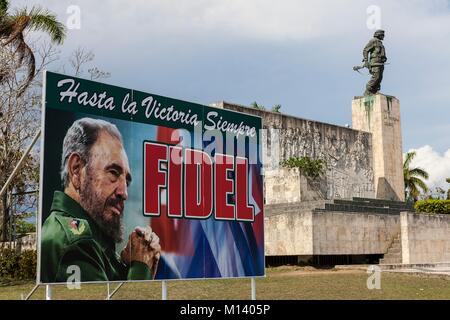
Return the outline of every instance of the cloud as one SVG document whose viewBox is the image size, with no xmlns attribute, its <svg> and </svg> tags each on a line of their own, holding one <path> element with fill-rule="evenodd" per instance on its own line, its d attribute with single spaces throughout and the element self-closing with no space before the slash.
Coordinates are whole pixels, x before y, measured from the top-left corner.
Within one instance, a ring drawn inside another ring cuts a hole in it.
<svg viewBox="0 0 450 320">
<path fill-rule="evenodd" d="M 206 104 L 221 99 L 246 105 L 255 100 L 265 105 L 282 104 L 282 112 L 296 116 L 342 125 L 349 122 L 351 117 L 350 101 L 353 96 L 361 94 L 368 79 L 353 72 L 350 68 L 362 61 L 362 49 L 373 33 L 366 25 L 370 15 L 366 11 L 372 4 L 380 7 L 381 27 L 386 30 L 385 44 L 390 65 L 386 69 L 381 91 L 398 97 L 401 102 L 403 138 L 405 150 L 418 145 L 430 145 L 441 153 L 448 149 L 449 125 L 450 78 L 445 70 L 450 70 L 450 13 L 448 0 L 244 0 L 136 0 L 125 2 L 121 0 L 96 1 L 86 0 L 16 0 L 10 4 L 14 7 L 41 5 L 56 13 L 61 21 L 66 22 L 69 16 L 66 11 L 70 5 L 79 5 L 81 12 L 81 30 L 68 30 L 68 36 L 62 48 L 62 57 L 66 57 L 79 45 L 95 51 L 97 67 L 112 73 L 110 83 Z"/>
<path fill-rule="evenodd" d="M 429 178 L 426 183 L 430 189 L 434 192 L 436 187 L 440 187 L 445 190 L 449 189 L 450 185 L 445 182 L 446 178 L 450 178 L 450 148 L 443 154 L 434 151 L 432 147 L 428 145 L 426 145 L 419 148 L 408 150 L 411 151 L 416 151 L 416 156 L 411 163 L 411 167 L 419 167 L 423 169 L 429 173 Z"/>
<path fill-rule="evenodd" d="M 121 0 L 109 0 L 106 5 L 86 0 L 57 1 L 53 0 L 18 0 L 16 6 L 38 4 L 57 12 L 60 18 L 67 20 L 66 10 L 69 5 L 76 5 L 80 6 L 84 27 L 107 33 L 114 31 L 115 39 L 126 35 L 128 40 L 139 40 L 139 35 L 165 36 L 178 34 L 183 35 L 195 33 L 214 35 L 214 33 L 227 34 L 240 38 L 254 38 L 266 41 L 281 40 L 302 40 L 326 36 L 344 36 L 357 30 L 367 32 L 366 25 L 369 15 L 366 9 L 375 4 L 373 0 L 340 0 L 336 1 L 322 0 L 284 0 L 280 2 L 273 0 L 191 0 L 187 1 L 177 0 L 135 0 L 126 4 Z M 441 31 L 449 27 L 448 15 L 442 14 L 448 7 L 448 0 L 396 0 L 380 0 L 375 3 L 380 9 L 382 28 L 394 29 L 404 36 L 434 38 L 438 37 L 445 39 Z M 89 34 L 94 38 L 97 34 Z"/>
</svg>

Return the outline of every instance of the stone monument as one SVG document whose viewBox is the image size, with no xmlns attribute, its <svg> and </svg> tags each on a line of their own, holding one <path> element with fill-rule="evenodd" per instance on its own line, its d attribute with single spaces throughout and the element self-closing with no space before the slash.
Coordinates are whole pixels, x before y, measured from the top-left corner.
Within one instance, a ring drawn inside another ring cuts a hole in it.
<svg viewBox="0 0 450 320">
<path fill-rule="evenodd" d="M 381 199 L 404 201 L 403 159 L 400 114 L 400 104 L 398 99 L 394 97 L 378 93 L 378 94 L 361 97 L 355 97 L 352 102 L 352 119 L 353 129 L 364 131 L 372 133 L 372 147 L 373 161 L 374 183 L 376 198 Z"/>
</svg>

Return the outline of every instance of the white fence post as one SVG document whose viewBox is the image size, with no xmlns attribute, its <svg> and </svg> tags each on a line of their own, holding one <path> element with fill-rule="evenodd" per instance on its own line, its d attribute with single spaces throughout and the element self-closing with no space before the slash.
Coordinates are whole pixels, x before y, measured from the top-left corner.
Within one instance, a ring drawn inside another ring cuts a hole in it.
<svg viewBox="0 0 450 320">
<path fill-rule="evenodd" d="M 46 287 L 45 296 L 46 300 L 52 300 L 52 289 L 50 285 L 46 285 Z"/>
<path fill-rule="evenodd" d="M 256 300 L 256 282 L 254 277 L 252 277 L 251 280 L 251 300 Z"/>
<path fill-rule="evenodd" d="M 163 280 L 162 283 L 162 300 L 167 300 L 168 298 L 168 293 L 167 282 Z"/>
</svg>

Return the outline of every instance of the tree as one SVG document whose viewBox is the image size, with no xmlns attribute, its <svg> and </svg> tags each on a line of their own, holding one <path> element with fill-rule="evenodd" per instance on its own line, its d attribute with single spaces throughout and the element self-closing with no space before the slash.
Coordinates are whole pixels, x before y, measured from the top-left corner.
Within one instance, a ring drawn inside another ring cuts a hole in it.
<svg viewBox="0 0 450 320">
<path fill-rule="evenodd" d="M 53 13 L 39 7 L 32 7 L 30 11 L 27 8 L 17 9 L 11 15 L 8 0 L 0 0 L 0 37 L 4 49 L 11 45 L 14 49 L 13 60 L 16 60 L 18 66 L 24 64 L 27 68 L 27 72 L 26 77 L 16 93 L 19 96 L 23 94 L 28 86 L 30 86 L 36 73 L 36 59 L 33 51 L 25 39 L 25 33 L 29 31 L 41 31 L 49 35 L 53 43 L 62 44 L 66 34 L 64 25 L 58 21 Z M 0 83 L 7 77 L 14 77 L 14 68 L 9 67 L 0 69 Z"/>
<path fill-rule="evenodd" d="M 65 37 L 65 26 L 57 20 L 55 15 L 50 12 L 39 7 L 17 9 L 11 14 L 8 0 L 0 0 L 0 40 L 1 44 L 0 61 L 0 186 L 3 186 L 32 138 L 39 128 L 40 118 L 40 92 L 41 82 L 34 78 L 41 70 L 55 60 L 56 52 L 51 45 L 42 44 L 39 48 L 36 41 L 31 43 L 26 40 L 26 32 L 40 31 L 49 35 L 52 42 L 61 44 Z M 37 151 L 27 157 L 21 170 L 0 200 L 2 216 L 0 235 L 3 242 L 12 236 L 7 224 L 11 221 L 11 193 L 13 192 L 18 195 L 16 200 L 21 208 L 26 207 L 28 203 L 26 195 L 28 191 L 37 189 L 39 170 Z M 40 62 L 37 68 L 35 52 L 37 51 L 40 57 Z M 31 206 L 35 206 L 37 200 L 35 195 Z"/>
<path fill-rule="evenodd" d="M 447 200 L 450 200 L 450 187 L 447 191 Z M 450 184 L 450 178 L 448 178 L 447 177 L 446 182 Z"/>
<path fill-rule="evenodd" d="M 425 193 L 429 191 L 428 187 L 422 179 L 428 179 L 429 175 L 426 171 L 419 167 L 410 168 L 411 163 L 416 155 L 416 151 L 411 151 L 406 154 L 403 165 L 404 180 L 405 192 L 405 199 L 414 199 L 414 201 L 417 201 L 420 194 L 420 189 Z"/>
<path fill-rule="evenodd" d="M 41 81 L 40 77 L 35 77 L 23 92 L 19 94 L 23 87 L 21 80 L 28 74 L 27 66 L 19 66 L 12 64 L 13 73 L 0 84 L 0 187 L 4 186 L 11 173 L 28 146 L 31 140 L 40 127 L 41 87 Z M 36 207 L 37 199 L 36 192 L 29 195 L 26 192 L 37 190 L 39 177 L 39 157 L 37 147 L 27 157 L 23 166 L 12 182 L 7 191 L 0 200 L 0 208 L 2 215 L 2 220 L 0 233 L 2 242 L 11 239 L 10 225 L 12 211 L 16 215 L 31 207 Z M 45 68 L 56 59 L 57 52 L 49 45 L 34 49 L 38 56 L 37 73 Z M 0 53 L 1 62 L 13 63 L 15 52 L 13 48 L 4 48 Z M 37 46 L 33 41 L 31 47 Z M 16 196 L 12 197 L 13 192 Z"/>
<path fill-rule="evenodd" d="M 11 75 L 0 82 L 0 188 L 3 186 L 26 149 L 34 135 L 40 127 L 40 113 L 42 97 L 42 70 L 51 67 L 54 69 L 67 71 L 62 67 L 56 67 L 55 65 L 59 59 L 59 53 L 52 44 L 37 39 L 29 44 L 36 56 L 36 75 L 22 95 L 16 95 L 21 86 L 20 80 L 25 77 L 28 71 L 26 66 L 14 64 L 15 56 L 14 48 L 10 47 L 0 50 L 0 66 L 11 68 Z M 30 214 L 36 211 L 37 199 L 37 193 L 28 193 L 38 189 L 39 173 L 39 147 L 37 143 L 31 154 L 27 157 L 24 165 L 14 179 L 8 190 L 0 200 L 1 221 L 0 226 L 0 241 L 9 241 L 12 237 L 12 223 L 15 224 L 16 234 L 32 229 L 30 225 L 26 223 Z M 85 66 L 91 79 L 99 79 L 107 77 L 109 73 L 101 71 L 91 63 L 95 55 L 90 51 L 76 49 L 69 58 L 69 63 L 62 63 L 61 65 L 71 67 L 67 72 L 79 76 L 86 76 L 83 70 Z M 78 55 L 80 59 L 72 59 Z"/>
<path fill-rule="evenodd" d="M 18 220 L 16 221 L 15 222 L 15 233 L 18 235 L 25 235 L 29 233 L 33 233 L 36 232 L 36 225 L 27 221 L 30 218 L 34 218 L 36 213 L 26 212 L 21 214 L 16 218 Z"/>
<path fill-rule="evenodd" d="M 77 47 L 69 58 L 69 65 L 72 67 L 74 76 L 81 76 L 84 72 L 83 67 L 88 64 L 92 62 L 95 58 L 95 54 L 90 50 L 81 47 Z M 95 65 L 87 70 L 90 76 L 90 80 L 98 80 L 108 78 L 110 77 L 110 73 L 98 69 Z"/>
<path fill-rule="evenodd" d="M 438 194 L 437 198 L 440 199 L 444 199 L 446 192 L 443 188 L 439 187 L 436 187 L 435 189 L 437 194 Z"/>
</svg>

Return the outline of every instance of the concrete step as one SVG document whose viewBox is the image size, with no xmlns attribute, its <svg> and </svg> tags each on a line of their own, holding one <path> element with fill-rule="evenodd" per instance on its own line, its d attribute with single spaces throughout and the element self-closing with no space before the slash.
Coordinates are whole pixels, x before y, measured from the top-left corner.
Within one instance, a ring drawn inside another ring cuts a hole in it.
<svg viewBox="0 0 450 320">
<path fill-rule="evenodd" d="M 346 205 L 340 204 L 336 204 L 332 203 L 334 204 L 325 204 L 325 209 L 329 211 L 351 212 L 377 213 L 382 214 L 400 214 L 401 210 L 390 208 L 372 207 L 368 206 Z"/>
<path fill-rule="evenodd" d="M 389 249 L 387 254 L 383 255 L 386 257 L 388 255 L 392 254 L 396 254 L 400 255 L 401 253 L 401 248 L 392 248 L 394 249 Z"/>
<path fill-rule="evenodd" d="M 381 264 L 394 264 L 401 263 L 402 259 L 401 240 L 401 235 L 399 232 L 393 239 L 387 251 L 379 262 Z"/>
<path fill-rule="evenodd" d="M 379 264 L 396 264 L 401 263 L 401 257 L 397 258 L 384 258 L 380 259 Z"/>
<path fill-rule="evenodd" d="M 376 214 L 386 214 L 399 215 L 399 213 L 397 212 L 377 212 L 359 211 L 352 211 L 336 210 L 322 209 L 318 208 L 320 209 L 313 209 L 313 212 L 322 213 L 336 212 L 350 214 L 359 214 L 363 213 Z"/>
<path fill-rule="evenodd" d="M 391 264 L 386 264 L 381 267 L 382 270 L 392 270 L 408 268 L 411 269 L 415 269 L 428 268 L 426 269 L 433 268 L 450 268 L 450 263 L 438 263 L 418 264 L 408 264 L 395 263 Z"/>
<path fill-rule="evenodd" d="M 331 203 L 334 201 L 330 200 L 317 200 L 315 201 L 303 201 L 299 202 L 281 203 L 271 204 L 267 204 L 264 206 L 269 208 L 272 207 L 300 207 L 305 206 L 320 205 L 326 203 Z"/>
<path fill-rule="evenodd" d="M 394 214 L 397 215 L 404 211 L 412 211 L 403 202 L 397 202 L 381 200 L 374 201 L 370 200 L 362 200 L 354 201 L 346 199 L 336 199 L 334 200 L 327 200 L 309 201 L 290 203 L 273 204 L 265 205 L 265 213 L 269 215 L 284 213 L 297 213 L 298 211 L 313 210 L 317 209 L 316 212 L 331 211 L 341 212 L 358 213 Z M 355 198 L 358 199 L 366 199 L 364 198 Z"/>
<path fill-rule="evenodd" d="M 396 246 L 400 247 L 401 245 L 400 239 L 398 238 L 394 238 L 394 240 L 392 242 L 390 247 L 394 247 Z"/>
<path fill-rule="evenodd" d="M 389 205 L 402 205 L 411 208 L 413 208 L 413 204 L 399 201 L 391 200 L 377 199 L 369 198 L 353 197 L 352 199 L 357 202 L 374 203 L 379 203 Z"/>
<path fill-rule="evenodd" d="M 269 211 L 265 211 L 265 216 L 270 216 L 282 214 L 298 214 L 309 210 L 303 209 L 297 209 L 295 210 L 279 210 Z"/>
<path fill-rule="evenodd" d="M 394 252 L 401 252 L 401 246 L 396 246 L 398 245 L 391 247 L 389 248 L 387 253 Z"/>
<path fill-rule="evenodd" d="M 325 208 L 325 203 L 330 203 L 333 201 L 324 200 L 322 201 L 310 201 L 291 203 L 273 204 L 265 205 L 264 209 L 266 215 L 271 215 L 295 213 L 303 212 L 308 210 L 312 210 L 316 208 Z"/>
<path fill-rule="evenodd" d="M 386 259 L 401 259 L 401 254 L 399 253 L 387 253 L 389 254 L 385 254 L 383 258 Z"/>
<path fill-rule="evenodd" d="M 308 205 L 310 206 L 305 205 L 303 206 L 288 206 L 272 207 L 274 206 L 269 207 L 265 207 L 265 211 L 267 212 L 272 211 L 290 211 L 301 210 L 307 208 L 319 208 L 322 206 L 318 205 Z M 323 204 L 322 208 L 326 207 Z"/>
<path fill-rule="evenodd" d="M 374 207 L 387 208 L 398 209 L 404 211 L 410 211 L 413 209 L 411 206 L 407 205 L 404 203 L 395 203 L 377 202 L 359 201 L 349 200 L 339 199 L 335 199 L 334 202 L 336 204 L 348 205 L 365 206 Z"/>
<path fill-rule="evenodd" d="M 290 203 L 271 204 L 265 205 L 265 212 L 270 215 L 285 212 L 295 212 L 299 211 L 319 209 L 317 212 L 322 212 L 324 208 L 327 211 L 350 212 L 378 213 L 383 214 L 398 214 L 402 211 L 412 211 L 410 205 L 402 202 L 386 200 L 362 198 L 353 198 L 353 200 L 345 199 L 325 200 L 309 201 Z"/>
</svg>

